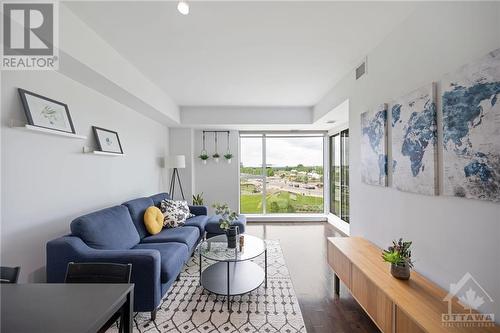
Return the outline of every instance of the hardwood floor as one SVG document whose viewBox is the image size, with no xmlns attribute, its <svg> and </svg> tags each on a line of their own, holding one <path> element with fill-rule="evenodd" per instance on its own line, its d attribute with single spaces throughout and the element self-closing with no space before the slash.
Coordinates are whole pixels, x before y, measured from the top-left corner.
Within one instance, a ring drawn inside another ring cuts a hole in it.
<svg viewBox="0 0 500 333">
<path fill-rule="evenodd" d="M 333 274 L 327 262 L 326 251 L 326 237 L 339 236 L 334 227 L 327 223 L 314 223 L 310 222 L 298 223 L 278 223 L 274 222 L 262 223 L 251 223 L 247 225 L 246 233 L 268 239 L 279 240 L 288 266 L 304 319 L 308 333 L 373 332 L 380 332 L 375 325 L 351 296 L 345 287 L 341 284 L 340 298 L 334 295 L 333 288 Z"/>
</svg>

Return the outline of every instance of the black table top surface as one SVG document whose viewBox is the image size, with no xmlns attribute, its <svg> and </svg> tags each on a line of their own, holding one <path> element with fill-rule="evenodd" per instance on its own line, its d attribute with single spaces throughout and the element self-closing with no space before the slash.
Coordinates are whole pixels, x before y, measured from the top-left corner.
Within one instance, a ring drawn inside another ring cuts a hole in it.
<svg viewBox="0 0 500 333">
<path fill-rule="evenodd" d="M 65 333 L 96 332 L 123 304 L 128 293 L 133 291 L 133 284 L 0 284 L 1 312 L 1 322 L 0 333 L 28 333 L 35 332 L 58 333 Z"/>
</svg>

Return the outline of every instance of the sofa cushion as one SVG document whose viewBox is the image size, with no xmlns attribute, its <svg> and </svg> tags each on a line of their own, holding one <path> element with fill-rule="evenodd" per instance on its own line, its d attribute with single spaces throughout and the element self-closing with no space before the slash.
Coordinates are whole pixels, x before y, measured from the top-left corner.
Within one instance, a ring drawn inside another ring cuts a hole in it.
<svg viewBox="0 0 500 333">
<path fill-rule="evenodd" d="M 190 218 L 186 220 L 184 226 L 193 226 L 198 228 L 200 233 L 200 236 L 204 235 L 205 231 L 205 227 L 207 223 L 208 219 L 208 216 L 204 215 L 198 215 L 200 216 L 195 216 Z"/>
<path fill-rule="evenodd" d="M 139 199 L 130 200 L 122 204 L 128 208 L 128 209 L 133 222 L 141 239 L 150 234 L 146 230 L 144 223 L 144 214 L 147 208 L 153 205 L 153 200 L 150 198 L 137 198 Z"/>
<path fill-rule="evenodd" d="M 160 209 L 164 216 L 164 221 L 163 226 L 169 228 L 173 228 L 184 225 L 185 220 L 195 215 L 190 213 L 190 210 L 186 201 L 165 199 L 160 203 Z"/>
<path fill-rule="evenodd" d="M 159 193 L 149 197 L 152 199 L 155 206 L 160 207 L 161 202 L 162 200 L 171 199 L 171 197 L 168 193 L 162 192 L 164 193 Z"/>
<path fill-rule="evenodd" d="M 225 232 L 220 228 L 219 224 L 220 225 L 219 221 L 220 217 L 219 215 L 215 215 L 210 217 L 209 216 L 205 229 L 206 232 L 212 234 L 222 234 Z M 238 220 L 233 222 L 233 225 L 239 226 L 239 230 L 240 234 L 245 232 L 246 220 L 246 216 L 244 215 L 238 215 Z"/>
<path fill-rule="evenodd" d="M 140 239 L 139 235 L 135 227 L 128 210 L 125 206 L 114 206 L 79 217 L 72 221 L 70 226 L 72 234 L 80 238 L 89 246 L 96 249 L 118 250 L 119 249 L 130 249 L 139 243 Z"/>
<path fill-rule="evenodd" d="M 171 280 L 176 278 L 181 271 L 185 263 L 189 257 L 188 247 L 182 243 L 171 242 L 169 243 L 151 243 L 143 244 L 145 243 L 137 244 L 133 249 L 154 249 L 160 251 L 161 261 L 161 272 L 160 277 L 161 283 L 165 283 Z"/>
<path fill-rule="evenodd" d="M 155 206 L 151 206 L 146 209 L 144 216 L 144 223 L 147 230 L 151 235 L 157 234 L 162 230 L 163 226 L 163 215 L 159 208 Z"/>
<path fill-rule="evenodd" d="M 148 236 L 142 239 L 140 243 L 159 243 L 176 242 L 183 243 L 187 245 L 190 252 L 196 244 L 198 240 L 200 235 L 199 231 L 197 227 L 187 226 L 163 229 L 159 234 Z"/>
</svg>

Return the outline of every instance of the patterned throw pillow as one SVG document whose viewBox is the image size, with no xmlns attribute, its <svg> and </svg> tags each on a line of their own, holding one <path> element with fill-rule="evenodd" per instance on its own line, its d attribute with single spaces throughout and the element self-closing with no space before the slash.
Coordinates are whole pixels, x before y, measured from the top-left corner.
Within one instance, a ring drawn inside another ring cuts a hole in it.
<svg viewBox="0 0 500 333">
<path fill-rule="evenodd" d="M 163 226 L 167 228 L 173 228 L 184 225 L 186 219 L 194 216 L 190 211 L 188 205 L 186 201 L 178 201 L 167 199 L 162 201 L 160 205 L 160 209 L 164 216 Z"/>
</svg>

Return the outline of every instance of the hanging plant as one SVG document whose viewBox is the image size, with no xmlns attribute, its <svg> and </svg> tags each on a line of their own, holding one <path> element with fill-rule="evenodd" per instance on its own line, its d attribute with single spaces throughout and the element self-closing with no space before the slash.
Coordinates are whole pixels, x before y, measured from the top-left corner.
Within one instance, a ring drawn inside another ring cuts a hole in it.
<svg viewBox="0 0 500 333">
<path fill-rule="evenodd" d="M 207 160 L 209 159 L 209 156 L 206 150 L 205 143 L 205 132 L 203 132 L 203 142 L 202 140 L 203 147 L 201 152 L 199 156 L 203 164 L 207 164 Z"/>
<path fill-rule="evenodd" d="M 218 132 L 215 132 L 215 153 L 211 156 L 213 157 L 215 162 L 218 163 L 219 161 L 220 156 L 218 152 Z"/>
<path fill-rule="evenodd" d="M 225 154 L 224 153 L 224 157 L 229 165 L 231 162 L 233 155 L 230 150 L 229 141 L 229 130 L 227 133 L 227 150 Z"/>
</svg>

